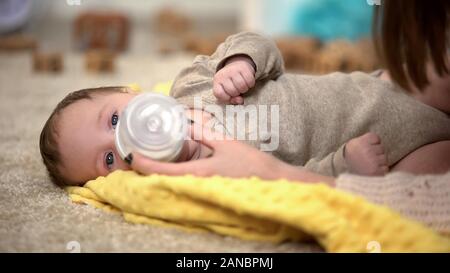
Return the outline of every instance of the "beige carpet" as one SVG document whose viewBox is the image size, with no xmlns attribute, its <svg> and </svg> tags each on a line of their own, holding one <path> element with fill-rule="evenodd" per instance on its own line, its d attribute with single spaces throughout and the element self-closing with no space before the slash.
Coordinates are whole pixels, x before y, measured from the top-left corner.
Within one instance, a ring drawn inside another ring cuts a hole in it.
<svg viewBox="0 0 450 273">
<path fill-rule="evenodd" d="M 118 62 L 118 68 L 116 74 L 99 76 L 88 74 L 84 71 L 82 55 L 65 55 L 65 71 L 59 75 L 35 74 L 31 71 L 31 57 L 25 53 L 18 53 L 13 55 L 0 54 L 0 252 L 67 252 L 66 247 L 69 241 L 78 241 L 82 252 L 300 252 L 321 251 L 317 245 L 288 243 L 279 245 L 245 241 L 213 234 L 191 234 L 174 229 L 131 224 L 124 221 L 121 216 L 109 214 L 88 206 L 72 204 L 65 192 L 51 184 L 42 165 L 38 147 L 38 137 L 41 129 L 50 112 L 56 104 L 67 92 L 83 88 L 106 85 L 121 85 L 135 82 L 147 89 L 152 87 L 156 82 L 170 80 L 180 68 L 190 63 L 192 56 L 180 55 L 165 57 L 138 55 L 121 56 Z"/>
</svg>

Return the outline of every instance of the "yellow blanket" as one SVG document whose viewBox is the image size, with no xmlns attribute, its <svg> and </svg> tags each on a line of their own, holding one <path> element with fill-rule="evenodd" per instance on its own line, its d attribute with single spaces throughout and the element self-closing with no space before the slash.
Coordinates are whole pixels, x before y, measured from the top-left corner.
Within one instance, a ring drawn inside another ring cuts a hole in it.
<svg viewBox="0 0 450 273">
<path fill-rule="evenodd" d="M 271 181 L 264 181 L 258 178 L 234 179 L 221 177 L 203 178 L 188 176 L 173 177 L 157 175 L 141 176 L 132 171 L 116 171 L 105 177 L 100 177 L 87 183 L 84 187 L 66 187 L 71 199 L 78 203 L 86 203 L 110 211 L 121 212 L 126 220 L 133 223 L 153 224 L 179 227 L 189 231 L 210 231 L 243 239 L 267 241 L 275 243 L 285 241 L 299 241 L 314 239 L 328 252 L 450 252 L 450 240 L 413 221 L 404 218 L 385 207 L 372 204 L 359 197 L 333 189 L 323 184 L 312 184 L 289 182 L 285 180 Z"/>
</svg>

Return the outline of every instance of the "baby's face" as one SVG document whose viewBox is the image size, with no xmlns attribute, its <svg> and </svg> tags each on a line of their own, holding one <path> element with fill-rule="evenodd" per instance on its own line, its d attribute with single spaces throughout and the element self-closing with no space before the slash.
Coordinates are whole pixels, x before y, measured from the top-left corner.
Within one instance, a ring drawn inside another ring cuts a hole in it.
<svg viewBox="0 0 450 273">
<path fill-rule="evenodd" d="M 129 169 L 129 166 L 119 157 L 115 146 L 114 137 L 115 126 L 121 113 L 128 103 L 136 94 L 132 93 L 106 93 L 102 94 L 95 94 L 92 99 L 82 99 L 66 107 L 61 113 L 57 122 L 58 134 L 58 146 L 62 159 L 61 173 L 73 184 L 80 184 L 100 176 L 104 176 L 113 171 L 119 169 Z"/>
<path fill-rule="evenodd" d="M 80 185 L 99 176 L 105 176 L 116 169 L 127 170 L 131 168 L 120 158 L 115 145 L 114 134 L 116 124 L 122 112 L 130 100 L 138 94 L 132 93 L 106 93 L 102 94 L 95 94 L 92 99 L 82 99 L 66 107 L 61 113 L 57 122 L 58 141 L 58 146 L 62 159 L 61 174 L 73 185 Z M 210 156 L 212 152 L 208 147 L 204 146 L 193 140 L 187 140 L 177 161 L 179 162 L 193 160 Z M 202 113 L 200 116 L 205 122 L 210 116 Z M 198 111 L 190 109 L 187 113 L 194 117 L 193 111 Z"/>
</svg>

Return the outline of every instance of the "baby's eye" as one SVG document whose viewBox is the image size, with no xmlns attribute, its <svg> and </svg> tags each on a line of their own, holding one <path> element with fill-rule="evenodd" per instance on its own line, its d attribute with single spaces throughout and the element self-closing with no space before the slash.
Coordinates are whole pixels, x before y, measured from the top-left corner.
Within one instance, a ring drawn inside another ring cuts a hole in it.
<svg viewBox="0 0 450 273">
<path fill-rule="evenodd" d="M 111 169 L 114 162 L 114 156 L 112 152 L 108 152 L 105 156 L 105 162 L 108 169 Z"/>
<path fill-rule="evenodd" d="M 116 113 L 112 115 L 111 120 L 111 124 L 113 128 L 114 130 L 116 126 L 118 122 L 118 120 L 119 118 L 117 114 Z"/>
</svg>

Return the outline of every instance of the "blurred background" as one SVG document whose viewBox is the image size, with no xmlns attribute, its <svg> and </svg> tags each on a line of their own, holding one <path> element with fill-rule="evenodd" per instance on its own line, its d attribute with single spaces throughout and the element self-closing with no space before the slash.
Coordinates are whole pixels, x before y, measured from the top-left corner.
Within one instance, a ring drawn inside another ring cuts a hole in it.
<svg viewBox="0 0 450 273">
<path fill-rule="evenodd" d="M 52 184 L 41 161 L 39 149 L 39 136 L 44 124 L 58 102 L 71 91 L 102 86 L 120 86 L 137 83 L 144 91 L 155 90 L 157 86 L 168 86 L 181 69 L 191 64 L 196 54 L 211 54 L 228 35 L 244 30 L 253 30 L 269 36 L 276 40 L 284 58 L 287 69 L 292 72 L 321 74 L 335 71 L 374 70 L 378 66 L 370 39 L 370 23 L 374 0 L 126 0 L 0 0 L 0 226 L 0 251 L 14 252 L 18 251 L 35 252 L 49 251 L 64 252 L 69 241 L 76 240 L 82 245 L 82 252 L 143 252 L 177 252 L 182 251 L 205 252 L 247 252 L 320 251 L 319 247 L 305 244 L 280 245 L 246 242 L 209 234 L 188 236 L 175 230 L 123 223 L 123 218 L 99 212 L 92 208 L 71 204 L 66 193 Z"/>
<path fill-rule="evenodd" d="M 347 72 L 356 70 L 371 71 L 377 67 L 377 61 L 373 54 L 373 48 L 370 40 L 371 20 L 374 2 L 366 0 L 231 0 L 226 1 L 216 0 L 154 0 L 150 1 L 140 0 L 121 1 L 117 0 L 39 0 L 0 0 L 0 50 L 15 51 L 33 49 L 35 60 L 45 62 L 53 57 L 55 63 L 61 62 L 60 67 L 53 70 L 62 70 L 65 52 L 83 52 L 92 62 L 89 70 L 102 70 L 94 67 L 95 59 L 100 63 L 109 61 L 110 70 L 105 63 L 105 72 L 115 71 L 114 60 L 120 54 L 157 54 L 166 55 L 181 52 L 195 54 L 211 54 L 219 44 L 230 34 L 245 30 L 256 31 L 274 38 L 283 54 L 288 69 L 306 73 L 320 74 L 335 71 Z M 58 51 L 58 56 L 44 56 Z M 39 64 L 35 63 L 35 70 L 39 70 Z"/>
</svg>

